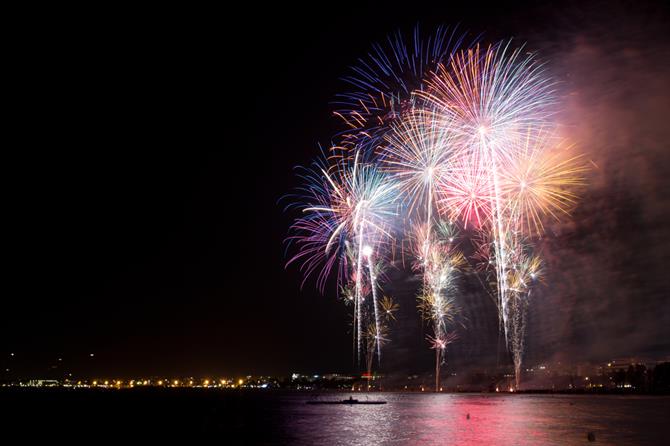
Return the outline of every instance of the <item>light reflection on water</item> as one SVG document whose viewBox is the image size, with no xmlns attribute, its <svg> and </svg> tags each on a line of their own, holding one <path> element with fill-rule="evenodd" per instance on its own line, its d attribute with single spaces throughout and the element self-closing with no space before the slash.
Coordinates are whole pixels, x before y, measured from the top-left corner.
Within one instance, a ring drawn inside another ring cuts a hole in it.
<svg viewBox="0 0 670 446">
<path fill-rule="evenodd" d="M 587 444 L 587 432 L 595 432 L 597 444 L 663 444 L 670 434 L 665 424 L 670 414 L 670 399 L 662 397 L 577 396 L 549 395 L 409 394 L 371 393 L 369 398 L 387 400 L 387 405 L 306 405 L 306 401 L 314 397 L 307 395 L 285 395 L 282 404 L 284 440 L 292 444 L 363 445 L 444 445 L 455 444 L 518 445 L 544 445 Z M 322 399 L 344 399 L 347 394 L 329 394 Z M 365 399 L 367 394 L 356 394 L 356 398 Z"/>
</svg>

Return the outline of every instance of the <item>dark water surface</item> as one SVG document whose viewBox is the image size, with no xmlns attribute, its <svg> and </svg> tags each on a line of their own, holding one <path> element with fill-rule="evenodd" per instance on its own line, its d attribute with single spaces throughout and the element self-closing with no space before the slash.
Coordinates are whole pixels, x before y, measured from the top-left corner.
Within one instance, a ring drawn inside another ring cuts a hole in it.
<svg viewBox="0 0 670 446">
<path fill-rule="evenodd" d="M 495 445 L 569 445 L 575 444 L 648 445 L 670 444 L 670 397 L 566 395 L 450 394 L 370 393 L 369 399 L 384 399 L 389 404 L 358 406 L 334 405 L 306 405 L 306 401 L 316 399 L 316 394 L 282 392 L 220 391 L 209 389 L 152 389 L 111 391 L 83 390 L 21 390 L 0 390 L 0 402 L 3 412 L 0 424 L 5 435 L 22 434 L 24 438 L 39 434 L 58 437 L 98 439 L 102 436 L 146 435 L 151 436 L 187 435 L 193 438 L 212 436 L 218 439 L 217 444 L 376 445 L 449 445 L 472 444 Z M 319 399 L 344 399 L 350 394 L 323 394 Z M 587 432 L 595 433 L 596 443 L 588 443 Z M 356 394 L 359 399 L 368 398 L 367 394 Z"/>
</svg>

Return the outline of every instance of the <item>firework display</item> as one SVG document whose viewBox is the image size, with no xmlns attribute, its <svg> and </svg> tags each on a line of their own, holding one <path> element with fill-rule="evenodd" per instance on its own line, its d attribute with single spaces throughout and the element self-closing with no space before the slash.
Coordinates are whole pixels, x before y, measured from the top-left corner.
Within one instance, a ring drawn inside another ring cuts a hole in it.
<svg viewBox="0 0 670 446">
<path fill-rule="evenodd" d="M 446 347 L 457 338 L 455 327 L 458 305 L 459 280 L 466 274 L 484 276 L 497 305 L 500 331 L 514 364 L 517 389 L 523 355 L 526 314 L 534 284 L 542 277 L 542 263 L 532 243 L 544 234 L 546 222 L 568 214 L 577 201 L 579 188 L 584 185 L 585 162 L 558 134 L 554 117 L 557 108 L 556 85 L 533 55 L 507 42 L 486 46 L 477 43 L 464 47 L 464 39 L 443 27 L 423 41 L 416 30 L 408 46 L 400 34 L 390 37 L 387 46 L 379 46 L 345 79 L 355 90 L 338 97 L 335 113 L 347 127 L 335 136 L 333 146 L 309 168 L 298 171 L 303 184 L 291 198 L 291 206 L 300 210 L 288 239 L 295 252 L 288 263 L 298 263 L 306 279 L 315 275 L 317 287 L 323 291 L 330 277 L 336 277 L 336 287 L 353 308 L 353 335 L 357 361 L 364 353 L 369 373 L 375 356 L 381 361 L 381 346 L 390 340 L 389 325 L 398 306 L 388 297 L 381 298 L 384 268 L 393 265 L 398 252 L 412 257 L 412 271 L 422 279 L 417 294 L 418 310 L 430 328 L 429 344 L 435 351 L 435 390 L 440 391 L 440 368 L 446 360 Z M 471 242 L 474 254 L 466 257 L 456 244 Z"/>
</svg>

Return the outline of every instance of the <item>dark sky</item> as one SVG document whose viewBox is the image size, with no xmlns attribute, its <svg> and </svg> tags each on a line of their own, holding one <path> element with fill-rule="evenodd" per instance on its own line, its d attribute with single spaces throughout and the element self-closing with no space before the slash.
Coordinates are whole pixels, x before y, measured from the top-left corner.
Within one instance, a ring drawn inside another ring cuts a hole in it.
<svg viewBox="0 0 670 446">
<path fill-rule="evenodd" d="M 329 103 L 345 86 L 340 79 L 374 42 L 399 29 L 408 33 L 417 22 L 428 32 L 439 24 L 456 25 L 487 42 L 512 37 L 538 51 L 562 84 L 563 124 L 597 166 L 572 222 L 554 226 L 541 244 L 549 268 L 547 282 L 531 305 L 528 330 L 528 361 L 558 358 L 599 359 L 625 355 L 662 356 L 670 354 L 670 294 L 666 272 L 670 259 L 670 166 L 669 157 L 670 76 L 667 3 L 562 2 L 549 7 L 526 3 L 408 2 L 401 7 L 329 4 L 311 8 L 250 6 L 241 12 L 164 10 L 52 11 L 65 17 L 55 22 L 48 11 L 28 17 L 13 37 L 5 69 L 9 73 L 4 172 L 5 263 L 0 324 L 0 377 L 76 374 L 158 374 L 187 375 L 345 371 L 352 369 L 347 310 L 335 299 L 333 286 L 322 297 L 309 284 L 301 292 L 296 268 L 284 268 L 283 242 L 291 218 L 277 201 L 297 185 L 292 167 L 307 164 L 338 128 Z M 480 290 L 463 285 L 466 327 L 450 353 L 457 364 L 489 364 L 496 361 L 496 310 Z M 388 371 L 426 371 L 432 366 L 413 307 L 413 283 L 398 270 L 395 286 L 389 290 L 404 307 L 386 362 Z"/>
</svg>

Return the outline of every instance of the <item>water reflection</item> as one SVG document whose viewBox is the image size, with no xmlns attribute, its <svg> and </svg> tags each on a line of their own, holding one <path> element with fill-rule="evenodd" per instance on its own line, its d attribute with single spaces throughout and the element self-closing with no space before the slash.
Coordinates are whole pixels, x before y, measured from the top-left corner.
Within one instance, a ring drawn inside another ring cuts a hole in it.
<svg viewBox="0 0 670 446">
<path fill-rule="evenodd" d="M 664 420 L 668 412 L 668 398 L 642 399 L 637 398 L 539 395 L 385 394 L 370 394 L 370 399 L 385 399 L 389 404 L 374 406 L 322 405 L 305 405 L 306 396 L 291 396 L 284 407 L 287 439 L 296 444 L 374 445 L 382 444 L 399 445 L 445 445 L 454 444 L 521 445 L 586 444 L 588 431 L 595 432 L 598 444 L 658 444 L 665 432 Z M 349 395 L 331 395 L 326 398 L 340 399 Z"/>
</svg>

